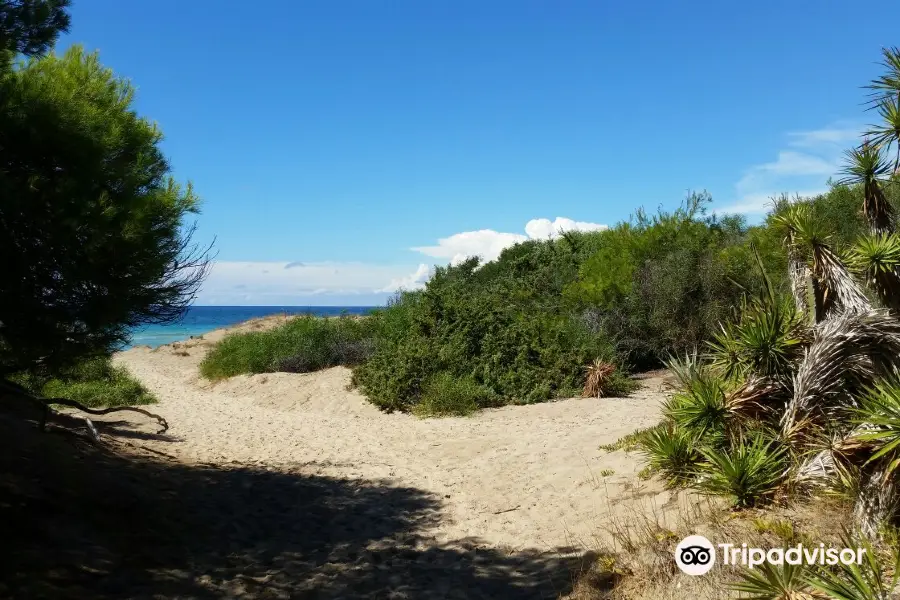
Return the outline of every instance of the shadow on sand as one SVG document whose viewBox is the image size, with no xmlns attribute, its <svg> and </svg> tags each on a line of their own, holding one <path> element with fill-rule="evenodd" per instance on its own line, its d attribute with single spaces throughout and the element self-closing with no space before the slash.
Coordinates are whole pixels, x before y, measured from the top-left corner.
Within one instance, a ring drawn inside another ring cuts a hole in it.
<svg viewBox="0 0 900 600">
<path fill-rule="evenodd" d="M 154 457 L 97 449 L 64 436 L 39 433 L 33 423 L 19 415 L 0 413 L 0 531 L 5 557 L 0 562 L 0 596 L 18 598 L 416 598 L 555 598 L 572 589 L 573 573 L 585 559 L 568 550 L 511 552 L 482 548 L 476 539 L 441 545 L 428 537 L 429 527 L 442 517 L 440 500 L 425 492 L 375 481 L 345 480 L 240 467 L 230 468 L 190 466 Z"/>
</svg>

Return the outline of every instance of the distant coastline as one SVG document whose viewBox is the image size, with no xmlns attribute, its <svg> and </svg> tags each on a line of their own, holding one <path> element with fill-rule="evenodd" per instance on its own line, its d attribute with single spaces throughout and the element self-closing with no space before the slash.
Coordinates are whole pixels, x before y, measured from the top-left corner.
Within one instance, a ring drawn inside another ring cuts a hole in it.
<svg viewBox="0 0 900 600">
<path fill-rule="evenodd" d="M 191 306 L 180 322 L 164 325 L 149 325 L 135 328 L 132 332 L 129 341 L 122 349 L 144 345 L 155 347 L 203 335 L 213 330 L 235 325 L 248 320 L 275 314 L 312 314 L 318 316 L 337 316 L 343 313 L 362 315 L 372 311 L 377 306 Z"/>
</svg>

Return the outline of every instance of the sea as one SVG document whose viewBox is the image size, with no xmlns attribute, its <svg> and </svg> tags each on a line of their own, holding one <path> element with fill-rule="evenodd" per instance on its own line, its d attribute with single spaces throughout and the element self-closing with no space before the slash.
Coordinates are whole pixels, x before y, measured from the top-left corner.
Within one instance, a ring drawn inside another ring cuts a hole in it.
<svg viewBox="0 0 900 600">
<path fill-rule="evenodd" d="M 252 319 L 274 314 L 311 314 L 317 316 L 338 316 L 342 314 L 363 315 L 378 307 L 346 306 L 191 306 L 180 321 L 164 325 L 155 324 L 137 327 L 132 330 L 129 341 L 122 349 L 134 346 L 147 345 L 154 347 L 202 335 L 210 331 Z"/>
</svg>

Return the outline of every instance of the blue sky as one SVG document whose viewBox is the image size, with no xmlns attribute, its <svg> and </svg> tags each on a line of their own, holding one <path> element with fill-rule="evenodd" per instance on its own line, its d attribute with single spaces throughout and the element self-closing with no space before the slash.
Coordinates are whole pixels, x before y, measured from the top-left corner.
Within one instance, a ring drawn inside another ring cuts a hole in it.
<svg viewBox="0 0 900 600">
<path fill-rule="evenodd" d="M 899 44 L 900 3 L 883 1 L 867 2 L 866 12 L 840 1 L 668 2 L 407 0 L 271 1 L 263 3 L 193 0 L 74 0 L 72 29 L 58 47 L 80 42 L 138 88 L 137 111 L 159 123 L 166 136 L 164 148 L 180 181 L 191 180 L 204 201 L 197 240 L 217 239 L 218 260 L 197 301 L 201 304 L 370 304 L 382 302 L 391 289 L 420 285 L 432 267 L 472 253 L 492 258 L 504 245 L 570 228 L 589 229 L 623 220 L 638 206 L 674 208 L 690 190 L 709 190 L 717 207 L 758 216 L 772 194 L 819 192 L 840 167 L 840 155 L 871 117 L 863 110 L 864 84 L 877 73 L 881 47 Z"/>
</svg>

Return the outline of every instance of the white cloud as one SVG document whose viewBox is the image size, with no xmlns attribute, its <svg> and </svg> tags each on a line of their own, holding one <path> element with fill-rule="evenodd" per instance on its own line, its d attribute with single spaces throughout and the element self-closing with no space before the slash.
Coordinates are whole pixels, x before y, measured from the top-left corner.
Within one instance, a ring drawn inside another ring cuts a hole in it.
<svg viewBox="0 0 900 600">
<path fill-rule="evenodd" d="M 525 230 L 528 236 L 533 239 L 542 239 L 558 237 L 561 232 L 576 231 L 586 232 L 607 229 L 609 226 L 588 222 L 581 222 L 562 217 L 558 217 L 553 221 L 543 218 L 530 220 L 525 226 Z"/>
<path fill-rule="evenodd" d="M 809 196 L 827 192 L 824 184 L 841 170 L 842 152 L 860 139 L 861 127 L 843 122 L 815 130 L 791 132 L 787 134 L 786 148 L 779 151 L 775 160 L 750 167 L 735 185 L 736 198 L 730 205 L 715 210 L 719 212 L 753 214 L 762 214 L 771 207 L 772 198 L 787 193 L 791 195 Z"/>
<path fill-rule="evenodd" d="M 410 269 L 410 265 L 380 265 L 354 262 L 340 263 L 335 262 L 307 263 L 281 261 L 271 262 L 222 261 L 213 263 L 197 299 L 197 304 L 249 304 L 272 305 L 337 304 L 380 304 L 384 299 L 385 282 L 400 281 Z"/>
<path fill-rule="evenodd" d="M 735 203 L 716 210 L 719 212 L 731 214 L 735 213 L 746 214 L 763 214 L 772 208 L 774 199 L 781 196 L 781 192 L 771 192 L 769 193 L 763 193 L 751 194 L 743 197 Z M 796 191 L 789 194 L 792 199 L 796 196 L 805 197 L 811 197 L 826 193 L 828 189 L 824 188 Z"/>
<path fill-rule="evenodd" d="M 328 262 L 274 261 L 268 262 L 223 261 L 213 263 L 196 301 L 202 305 L 376 305 L 384 303 L 389 294 L 397 291 L 421 289 L 433 273 L 433 266 L 423 263 L 415 267 L 411 265 L 382 265 L 358 262 Z M 468 256 L 479 255 L 488 260 L 496 259 L 504 248 L 525 240 L 555 237 L 562 231 L 587 231 L 607 228 L 603 225 L 558 217 L 553 221 L 546 219 L 533 219 L 525 225 L 526 234 L 504 233 L 486 229 L 460 233 L 438 240 L 437 244 L 413 249 L 429 256 L 456 264 Z"/>
<path fill-rule="evenodd" d="M 470 256 L 481 256 L 486 260 L 494 260 L 505 248 L 528 239 L 527 235 L 499 232 L 488 229 L 481 230 L 458 233 L 438 240 L 437 245 L 433 246 L 414 247 L 413 250 L 434 258 L 449 259 L 452 264 L 458 264 Z"/>
<path fill-rule="evenodd" d="M 437 245 L 411 248 L 413 250 L 434 258 L 449 259 L 451 264 L 457 264 L 472 256 L 479 256 L 485 261 L 495 260 L 505 248 L 530 239 L 540 239 L 553 238 L 566 231 L 590 231 L 606 229 L 606 225 L 587 222 L 580 222 L 558 216 L 554 221 L 543 218 L 530 220 L 524 227 L 526 234 L 500 232 L 488 229 L 458 233 L 438 240 Z"/>
<path fill-rule="evenodd" d="M 828 144 L 835 144 L 843 146 L 848 146 L 859 142 L 863 132 L 863 127 L 850 125 L 846 126 L 835 125 L 831 127 L 811 131 L 791 132 L 787 134 L 791 140 L 790 145 L 796 147 L 808 147 L 819 148 L 823 145 Z"/>
<path fill-rule="evenodd" d="M 408 275 L 403 277 L 392 279 L 388 285 L 377 291 L 381 293 L 392 293 L 401 290 L 409 290 L 422 289 L 432 274 L 434 269 L 426 264 L 420 264 L 414 273 Z"/>
</svg>

